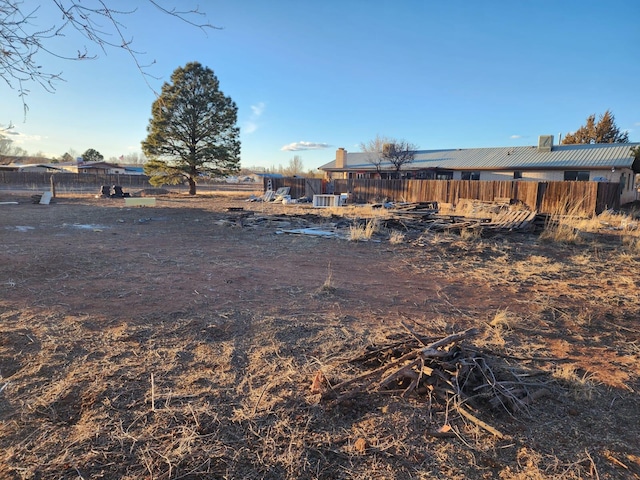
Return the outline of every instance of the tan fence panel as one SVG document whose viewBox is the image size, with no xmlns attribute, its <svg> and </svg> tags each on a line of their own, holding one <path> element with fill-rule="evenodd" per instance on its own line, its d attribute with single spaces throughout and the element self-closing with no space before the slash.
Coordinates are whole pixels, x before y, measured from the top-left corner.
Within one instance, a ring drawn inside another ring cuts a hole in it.
<svg viewBox="0 0 640 480">
<path fill-rule="evenodd" d="M 589 216 L 596 212 L 596 204 L 598 183 L 593 182 L 567 181 L 565 182 L 548 182 L 547 187 L 541 202 L 541 211 L 545 213 L 565 215 L 568 214 Z"/>
<path fill-rule="evenodd" d="M 543 213 L 558 213 L 563 214 L 572 213 L 589 216 L 600 213 L 607 208 L 619 208 L 619 185 L 610 183 L 561 181 L 555 182 L 495 181 L 451 180 L 414 180 L 351 179 L 347 180 L 333 180 L 334 193 L 351 193 L 351 202 L 356 203 L 375 203 L 384 201 L 407 202 L 427 202 L 434 201 L 456 205 L 462 199 L 489 201 L 508 198 L 526 205 L 529 209 Z"/>
</svg>

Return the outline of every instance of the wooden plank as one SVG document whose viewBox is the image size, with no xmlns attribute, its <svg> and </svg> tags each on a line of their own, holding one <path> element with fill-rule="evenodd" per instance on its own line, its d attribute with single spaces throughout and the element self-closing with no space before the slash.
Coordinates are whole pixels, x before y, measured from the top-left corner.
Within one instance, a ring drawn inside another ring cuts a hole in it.
<svg viewBox="0 0 640 480">
<path fill-rule="evenodd" d="M 125 206 L 156 206 L 156 197 L 125 197 Z"/>
<path fill-rule="evenodd" d="M 535 217 L 536 216 L 535 212 L 531 212 L 523 211 L 523 212 L 518 221 L 514 226 L 515 229 L 521 229 L 528 228 Z"/>
<path fill-rule="evenodd" d="M 536 212 L 532 212 L 523 210 L 522 211 L 502 212 L 491 222 L 482 226 L 494 229 L 503 230 L 513 230 L 527 228 L 529 227 L 530 223 L 536 216 Z"/>
</svg>

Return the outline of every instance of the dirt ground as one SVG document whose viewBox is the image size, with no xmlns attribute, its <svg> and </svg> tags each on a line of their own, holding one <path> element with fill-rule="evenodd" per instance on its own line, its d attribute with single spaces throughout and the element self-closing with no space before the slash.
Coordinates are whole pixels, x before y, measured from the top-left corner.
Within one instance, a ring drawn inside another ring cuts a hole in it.
<svg viewBox="0 0 640 480">
<path fill-rule="evenodd" d="M 314 209 L 308 206 L 245 202 L 246 196 L 162 194 L 153 207 L 126 207 L 123 199 L 98 199 L 91 195 L 62 194 L 50 205 L 34 205 L 28 195 L 0 191 L 0 478 L 5 479 L 215 479 L 340 479 L 463 479 L 640 478 L 640 251 L 610 232 L 572 244 L 545 242 L 532 233 L 504 233 L 484 238 L 411 230 L 395 243 L 383 228 L 368 241 L 348 241 L 349 226 L 366 211 Z M 521 411 L 479 408 L 473 414 L 503 434 L 500 438 L 446 405 L 436 407 L 420 397 L 365 391 L 344 403 L 327 402 L 310 390 L 311 380 L 320 369 L 333 385 L 367 370 L 352 360 L 368 348 L 408 337 L 408 328 L 434 340 L 475 326 L 482 332 L 472 343 L 514 368 L 522 368 L 549 392 Z M 343 237 L 291 234 L 286 230 L 316 226 L 339 230 Z M 446 425 L 449 435 L 431 435 Z"/>
</svg>

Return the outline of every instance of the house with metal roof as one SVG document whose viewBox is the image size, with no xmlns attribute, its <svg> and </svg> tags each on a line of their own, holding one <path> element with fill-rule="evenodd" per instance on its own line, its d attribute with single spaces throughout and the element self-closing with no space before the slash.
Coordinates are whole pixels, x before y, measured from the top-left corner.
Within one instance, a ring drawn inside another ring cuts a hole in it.
<svg viewBox="0 0 640 480">
<path fill-rule="evenodd" d="M 95 162 L 67 162 L 55 164 L 65 171 L 75 173 L 85 173 L 108 174 L 125 174 L 126 172 L 124 167 L 114 164 L 102 161 Z"/>
<path fill-rule="evenodd" d="M 526 181 L 594 181 L 620 183 L 620 204 L 637 200 L 635 174 L 640 173 L 640 160 L 633 156 L 631 149 L 640 143 L 553 145 L 553 135 L 543 135 L 536 146 L 433 150 L 417 150 L 412 162 L 403 166 L 400 172 L 396 172 L 394 166 L 387 161 L 377 165 L 373 154 L 366 152 L 348 152 L 343 148 L 338 149 L 334 160 L 320 167 L 327 179 L 370 178 L 397 178 L 398 173 L 402 178 L 447 180 Z"/>
</svg>

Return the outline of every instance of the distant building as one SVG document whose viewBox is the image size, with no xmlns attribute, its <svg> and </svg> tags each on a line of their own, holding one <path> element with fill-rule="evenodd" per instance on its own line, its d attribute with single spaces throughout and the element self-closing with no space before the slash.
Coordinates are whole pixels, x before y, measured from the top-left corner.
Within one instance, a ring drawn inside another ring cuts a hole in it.
<svg viewBox="0 0 640 480">
<path fill-rule="evenodd" d="M 16 165 L 20 166 L 38 164 L 47 164 L 52 163 L 50 159 L 43 157 L 19 156 L 12 156 L 0 155 L 0 167 L 16 166 Z"/>
<path fill-rule="evenodd" d="M 620 184 L 620 202 L 624 204 L 636 200 L 635 174 L 640 172 L 640 162 L 631 155 L 631 148 L 640 145 L 636 143 L 553 145 L 553 135 L 540 136 L 538 146 L 436 150 L 416 150 L 414 161 L 400 169 L 401 178 L 442 180 L 535 181 L 606 181 Z M 376 166 L 372 161 L 371 154 L 364 152 L 349 153 L 343 148 L 339 148 L 334 160 L 320 167 L 327 179 L 370 178 L 391 178 L 397 173 L 389 162 Z"/>
<path fill-rule="evenodd" d="M 67 162 L 56 164 L 60 168 L 65 171 L 75 173 L 87 173 L 110 174 L 125 174 L 126 172 L 125 168 L 115 164 L 99 161 L 101 162 Z"/>
<path fill-rule="evenodd" d="M 144 175 L 144 168 L 141 166 L 124 166 L 124 172 L 125 174 L 134 175 Z"/>
</svg>

